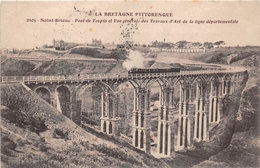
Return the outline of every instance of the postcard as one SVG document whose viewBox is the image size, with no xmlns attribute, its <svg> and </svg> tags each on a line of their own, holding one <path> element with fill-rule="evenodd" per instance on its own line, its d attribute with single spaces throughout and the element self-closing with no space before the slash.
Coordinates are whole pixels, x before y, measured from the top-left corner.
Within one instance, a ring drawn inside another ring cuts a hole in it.
<svg viewBox="0 0 260 168">
<path fill-rule="evenodd" d="M 255 1 L 153 1 L 118 1 L 1 1 L 0 43 L 1 67 L 1 167 L 150 167 L 259 167 L 259 137 L 260 59 L 260 3 Z"/>
</svg>

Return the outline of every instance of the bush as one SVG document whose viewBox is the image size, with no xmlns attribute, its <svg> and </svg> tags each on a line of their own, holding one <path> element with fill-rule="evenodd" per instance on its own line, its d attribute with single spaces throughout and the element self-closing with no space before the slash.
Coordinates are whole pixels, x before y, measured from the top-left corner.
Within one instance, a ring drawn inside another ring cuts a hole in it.
<svg viewBox="0 0 260 168">
<path fill-rule="evenodd" d="M 16 106 L 27 106 L 25 102 L 23 105 L 20 104 L 24 102 L 16 99 L 11 98 L 11 99 L 8 100 L 11 101 L 7 104 L 11 103 L 10 104 L 8 107 L 12 110 L 6 110 L 1 113 L 1 116 L 10 122 L 15 124 L 19 127 L 24 129 L 27 128 L 31 131 L 37 133 L 39 136 L 39 132 L 43 132 L 47 130 L 48 129 L 46 125 L 45 124 L 45 120 L 40 118 L 40 117 L 37 118 L 32 115 L 34 114 L 26 113 L 22 112 L 20 108 L 19 110 Z"/>
<path fill-rule="evenodd" d="M 14 93 L 10 94 L 7 91 L 1 95 L 1 98 L 2 104 L 9 108 L 1 112 L 1 117 L 7 120 L 11 123 L 15 124 L 19 127 L 24 129 L 27 128 L 36 133 L 39 135 L 39 132 L 43 132 L 47 130 L 47 126 L 45 124 L 45 120 L 41 118 L 43 117 L 38 116 L 36 111 L 31 109 L 31 104 L 29 104 L 28 99 L 30 99 L 29 95 L 27 94 L 23 95 L 24 91 L 20 90 L 15 90 L 17 91 L 11 91 Z"/>
<path fill-rule="evenodd" d="M 68 131 L 65 131 L 57 128 L 54 130 L 53 137 L 54 138 L 60 138 L 66 140 L 68 140 Z"/>
</svg>

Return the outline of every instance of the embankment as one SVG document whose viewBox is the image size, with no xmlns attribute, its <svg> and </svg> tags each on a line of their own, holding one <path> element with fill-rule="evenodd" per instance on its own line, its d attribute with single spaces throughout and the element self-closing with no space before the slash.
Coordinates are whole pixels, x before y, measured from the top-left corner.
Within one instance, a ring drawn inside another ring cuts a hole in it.
<svg viewBox="0 0 260 168">
<path fill-rule="evenodd" d="M 4 167 L 153 167 L 165 167 L 165 164 L 150 155 L 140 152 L 133 151 L 119 143 L 115 144 L 105 139 L 101 139 L 87 132 L 60 113 L 59 111 L 42 99 L 32 91 L 27 89 L 20 84 L 1 84 L 1 166 Z"/>
</svg>

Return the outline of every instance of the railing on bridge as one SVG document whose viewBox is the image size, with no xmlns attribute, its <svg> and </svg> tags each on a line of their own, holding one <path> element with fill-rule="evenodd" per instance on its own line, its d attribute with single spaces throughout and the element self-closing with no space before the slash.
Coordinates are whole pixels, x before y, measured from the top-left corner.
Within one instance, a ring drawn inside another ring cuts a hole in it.
<svg viewBox="0 0 260 168">
<path fill-rule="evenodd" d="M 58 81 L 76 81 L 81 80 L 79 81 L 90 80 L 94 80 L 111 79 L 118 78 L 127 77 L 127 74 L 91 74 L 87 74 L 85 75 L 79 75 L 81 76 L 73 75 L 69 75 L 49 76 L 6 76 L 2 77 L 2 82 L 41 82 Z"/>
<path fill-rule="evenodd" d="M 6 76 L 2 77 L 2 83 L 9 82 L 52 82 L 73 81 L 79 81 L 94 80 L 115 79 L 129 78 L 132 79 L 144 78 L 161 77 L 181 76 L 184 75 L 199 75 L 208 74 L 229 73 L 244 72 L 241 70 L 237 70 L 231 69 L 233 70 L 210 70 L 204 71 L 206 70 L 196 71 L 183 71 L 179 72 L 163 73 L 142 73 L 130 74 L 126 73 L 118 74 L 114 73 L 94 74 L 84 74 L 79 76 L 77 75 L 72 75 L 46 76 Z"/>
</svg>

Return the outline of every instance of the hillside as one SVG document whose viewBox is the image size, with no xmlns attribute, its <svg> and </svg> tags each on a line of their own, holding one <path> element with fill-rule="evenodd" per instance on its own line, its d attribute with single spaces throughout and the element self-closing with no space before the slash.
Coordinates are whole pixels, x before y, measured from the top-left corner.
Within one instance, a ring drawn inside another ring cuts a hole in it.
<svg viewBox="0 0 260 168">
<path fill-rule="evenodd" d="M 204 51 L 206 52 L 190 53 L 182 53 L 166 52 L 162 52 L 154 53 L 147 56 L 149 57 L 167 57 L 175 59 L 185 59 L 202 62 L 209 63 L 229 64 L 246 58 L 255 55 L 260 55 L 260 47 L 256 46 L 250 46 L 246 47 L 230 47 L 218 48 L 208 49 Z"/>
<path fill-rule="evenodd" d="M 118 64 L 117 63 L 116 61 L 109 61 L 111 62 L 102 61 L 96 62 L 98 61 L 82 61 L 66 60 L 62 60 L 40 61 L 21 60 L 17 59 L 10 58 L 5 61 L 5 62 L 1 63 L 1 75 L 4 76 L 10 76 L 14 75 L 19 76 L 24 76 L 51 75 L 76 75 L 80 73 L 81 74 L 98 73 L 105 73 L 109 71 Z"/>
<path fill-rule="evenodd" d="M 124 146 L 119 142 L 115 144 L 108 140 L 99 138 L 87 132 L 80 128 L 33 92 L 28 90 L 19 84 L 5 85 L 1 84 L 1 155 L 1 167 L 80 167 L 152 167 L 166 167 L 163 163 L 149 155 L 141 152 L 131 150 Z"/>
<path fill-rule="evenodd" d="M 256 46 L 250 46 L 246 47 L 235 47 L 217 48 L 208 50 L 207 49 L 205 53 L 192 58 L 194 60 L 209 63 L 229 64 L 231 64 L 237 61 L 242 60 L 248 57 L 256 55 L 260 56 L 260 47 Z"/>
<path fill-rule="evenodd" d="M 256 55 L 254 54 L 259 53 L 259 49 L 253 52 L 245 50 L 241 52 L 240 59 L 236 61 L 231 61 L 230 66 L 238 66 L 247 67 L 249 73 L 249 77 L 245 88 L 242 93 L 240 100 L 240 104 L 238 112 L 236 114 L 236 121 L 235 125 L 234 130 L 230 144 L 223 150 L 217 154 L 209 158 L 209 160 L 202 162 L 194 167 L 198 168 L 203 167 L 254 167 L 260 167 L 260 122 L 259 124 L 260 118 L 260 103 L 260 71 L 259 67 L 260 63 L 260 54 Z M 216 55 L 210 59 L 214 63 L 219 63 L 223 61 L 216 61 L 220 56 Z M 224 60 L 224 56 L 222 56 L 220 60 Z"/>
</svg>

